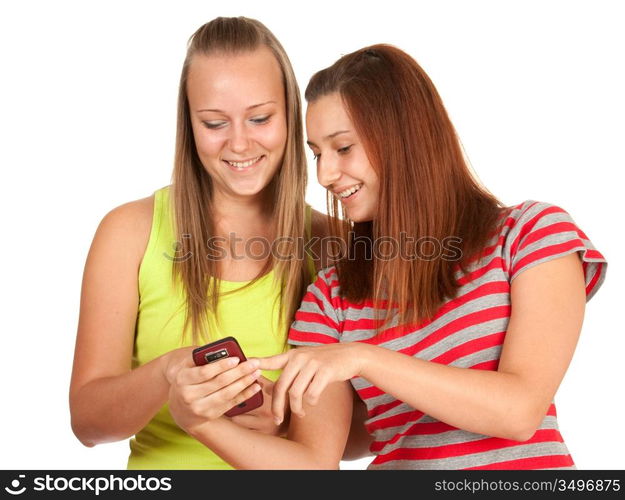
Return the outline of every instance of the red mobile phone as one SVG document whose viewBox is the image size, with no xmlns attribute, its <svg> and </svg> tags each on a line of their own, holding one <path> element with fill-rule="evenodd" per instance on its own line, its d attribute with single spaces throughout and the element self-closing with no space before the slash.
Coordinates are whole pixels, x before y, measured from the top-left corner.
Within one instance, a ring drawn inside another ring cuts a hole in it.
<svg viewBox="0 0 625 500">
<path fill-rule="evenodd" d="M 194 349 L 192 353 L 194 362 L 198 366 L 208 364 L 219 360 L 226 357 L 238 357 L 242 363 L 247 360 L 239 344 L 235 338 L 230 336 Z M 241 414 L 262 406 L 263 402 L 263 395 L 261 390 L 245 401 L 227 411 L 225 415 L 229 417 Z"/>
</svg>

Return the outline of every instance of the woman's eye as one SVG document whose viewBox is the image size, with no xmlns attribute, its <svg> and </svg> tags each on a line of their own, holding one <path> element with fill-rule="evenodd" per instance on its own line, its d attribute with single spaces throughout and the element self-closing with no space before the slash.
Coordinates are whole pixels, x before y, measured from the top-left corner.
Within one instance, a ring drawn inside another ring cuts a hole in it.
<svg viewBox="0 0 625 500">
<path fill-rule="evenodd" d="M 349 145 L 338 149 L 337 152 L 340 154 L 345 154 L 349 152 L 352 146 L 353 145 Z"/>
<path fill-rule="evenodd" d="M 321 155 L 321 153 L 317 154 L 313 153 L 313 160 L 316 161 L 318 160 Z"/>
<path fill-rule="evenodd" d="M 203 121 L 205 122 L 201 122 L 205 125 L 206 128 L 211 129 L 217 129 L 222 127 L 227 123 L 224 121 Z"/>
<path fill-rule="evenodd" d="M 268 122 L 270 118 L 270 114 L 265 116 L 252 118 L 251 121 L 256 124 L 263 124 Z"/>
</svg>

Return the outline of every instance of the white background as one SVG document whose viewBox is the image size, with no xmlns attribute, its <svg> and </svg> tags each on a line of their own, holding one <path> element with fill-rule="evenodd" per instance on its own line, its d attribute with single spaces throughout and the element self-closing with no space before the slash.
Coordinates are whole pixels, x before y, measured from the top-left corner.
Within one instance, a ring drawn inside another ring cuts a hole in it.
<svg viewBox="0 0 625 500">
<path fill-rule="evenodd" d="M 474 169 L 486 186 L 508 205 L 532 199 L 554 203 L 566 209 L 610 262 L 606 284 L 589 304 L 578 350 L 556 397 L 562 433 L 580 469 L 625 469 L 624 446 L 623 358 L 625 347 L 620 282 L 624 282 L 622 218 L 625 114 L 624 16 L 618 1 L 426 1 L 337 1 L 279 2 L 275 1 L 109 2 L 4 2 L 0 8 L 0 139 L 2 243 L 2 307 L 0 364 L 2 449 L 0 469 L 94 469 L 125 468 L 128 442 L 83 448 L 70 430 L 68 393 L 84 262 L 98 221 L 113 207 L 144 196 L 169 183 L 173 155 L 177 85 L 188 37 L 203 23 L 219 15 L 243 15 L 261 20 L 277 35 L 291 57 L 302 91 L 313 72 L 332 63 L 340 56 L 368 44 L 383 42 L 398 45 L 416 58 L 434 81 L 452 117 Z M 325 210 L 325 199 L 311 167 L 308 200 L 318 209 Z M 352 468 L 364 468 L 366 461 L 342 464 Z"/>
</svg>

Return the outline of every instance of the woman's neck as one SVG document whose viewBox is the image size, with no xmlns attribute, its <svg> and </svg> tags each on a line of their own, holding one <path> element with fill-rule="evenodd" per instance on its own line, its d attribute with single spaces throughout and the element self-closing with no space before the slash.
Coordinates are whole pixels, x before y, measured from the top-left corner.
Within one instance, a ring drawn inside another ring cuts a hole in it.
<svg viewBox="0 0 625 500">
<path fill-rule="evenodd" d="M 237 196 L 230 193 L 226 193 L 215 190 L 212 195 L 213 213 L 220 215 L 236 215 L 244 217 L 253 216 L 263 216 L 271 213 L 271 204 L 270 195 L 265 188 L 262 192 L 252 196 Z"/>
<path fill-rule="evenodd" d="M 213 207 L 212 211 L 213 215 L 213 219 L 218 233 L 240 232 L 249 234 L 259 232 L 266 233 L 272 224 L 272 206 L 269 199 L 261 193 L 253 197 L 237 197 L 228 195 L 221 193 L 215 193 L 212 202 Z"/>
</svg>

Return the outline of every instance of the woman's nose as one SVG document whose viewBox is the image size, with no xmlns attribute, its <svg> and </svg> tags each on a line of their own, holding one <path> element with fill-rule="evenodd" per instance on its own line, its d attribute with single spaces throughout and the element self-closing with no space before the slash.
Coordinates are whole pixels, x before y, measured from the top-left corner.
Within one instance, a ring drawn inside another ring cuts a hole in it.
<svg viewBox="0 0 625 500">
<path fill-rule="evenodd" d="M 246 152 L 249 148 L 250 142 L 248 132 L 244 124 L 233 124 L 229 141 L 229 145 L 230 149 L 233 153 L 242 153 Z"/>
<path fill-rule="evenodd" d="M 318 181 L 323 187 L 328 188 L 340 178 L 341 174 L 340 170 L 336 162 L 329 159 L 320 156 L 317 160 L 317 173 Z"/>
</svg>

